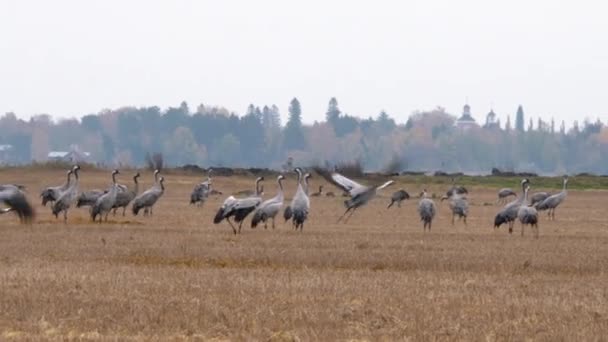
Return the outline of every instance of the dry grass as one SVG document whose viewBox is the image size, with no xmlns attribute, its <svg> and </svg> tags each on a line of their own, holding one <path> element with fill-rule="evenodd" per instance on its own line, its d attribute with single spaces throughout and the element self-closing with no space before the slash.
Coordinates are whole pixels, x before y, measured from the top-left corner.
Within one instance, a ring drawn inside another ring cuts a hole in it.
<svg viewBox="0 0 608 342">
<path fill-rule="evenodd" d="M 0 339 L 135 339 L 152 340 L 211 339 L 291 341 L 364 339 L 381 340 L 409 339 L 418 340 L 452 339 L 469 340 L 600 340 L 608 336 L 608 276 L 608 222 L 604 215 L 606 191 L 573 191 L 557 213 L 557 222 L 540 221 L 541 237 L 536 241 L 528 231 L 525 237 L 490 228 L 497 207 L 483 204 L 494 200 L 494 189 L 472 188 L 470 226 L 450 226 L 447 204 L 441 205 L 432 233 L 424 234 L 415 212 L 415 200 L 404 203 L 404 207 L 385 210 L 388 198 L 379 198 L 355 214 L 349 224 L 334 224 L 342 209 L 341 198 L 313 198 L 311 218 L 301 234 L 280 223 L 276 230 L 248 229 L 236 237 L 226 224 L 212 225 L 212 216 L 224 197 L 213 198 L 202 208 L 188 206 L 189 191 L 198 179 L 189 176 L 167 175 L 167 191 L 155 211 L 155 218 L 116 216 L 110 224 L 89 224 L 86 210 L 74 210 L 67 225 L 55 221 L 47 209 L 37 204 L 38 216 L 34 226 L 21 226 L 13 216 L 0 216 Z M 64 171 L 18 170 L 0 171 L 0 183 L 16 182 L 28 185 L 31 199 L 37 201 L 37 191 L 44 186 L 62 182 Z M 215 187 L 227 193 L 252 187 L 252 180 L 217 178 Z M 109 182 L 109 174 L 82 171 L 82 188 L 101 187 Z M 410 193 L 418 193 L 424 185 L 405 184 Z M 274 185 L 266 181 L 266 197 L 274 195 Z M 288 181 L 288 194 L 293 193 L 294 181 Z M 148 173 L 142 178 L 149 185 L 152 176 Z M 430 188 L 439 194 L 440 187 Z"/>
</svg>

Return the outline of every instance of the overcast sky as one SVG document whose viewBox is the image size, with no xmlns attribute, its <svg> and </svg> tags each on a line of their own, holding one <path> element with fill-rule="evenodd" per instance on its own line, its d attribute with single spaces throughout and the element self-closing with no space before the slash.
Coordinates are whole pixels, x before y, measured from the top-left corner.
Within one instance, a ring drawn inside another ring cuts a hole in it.
<svg viewBox="0 0 608 342">
<path fill-rule="evenodd" d="M 92 1 L 74 0 L 34 1 L 0 0 L 0 113 L 11 111 L 24 118 L 45 112 L 57 118 L 75 117 L 125 105 L 166 107 L 186 100 L 193 110 L 200 103 L 223 106 L 242 114 L 248 104 L 278 104 L 285 118 L 289 101 L 295 96 L 302 102 L 304 122 L 323 119 L 329 97 L 336 96 L 343 112 L 362 117 L 375 116 L 382 108 L 402 123 L 414 111 L 440 106 L 457 115 L 468 98 L 475 118 L 481 120 L 492 106 L 502 119 L 522 103 L 527 116 L 553 117 L 569 122 L 586 117 L 608 119 L 608 5 L 602 1 L 517 0 L 513 1 L 466 0 L 374 1 L 203 1 L 138 1 L 116 0 Z"/>
</svg>

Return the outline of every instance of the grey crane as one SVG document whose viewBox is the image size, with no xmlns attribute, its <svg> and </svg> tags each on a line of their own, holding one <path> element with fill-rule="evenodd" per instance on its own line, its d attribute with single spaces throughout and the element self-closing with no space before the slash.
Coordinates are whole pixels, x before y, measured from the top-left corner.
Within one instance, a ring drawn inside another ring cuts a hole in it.
<svg viewBox="0 0 608 342">
<path fill-rule="evenodd" d="M 66 190 L 61 193 L 57 199 L 53 204 L 52 208 L 52 212 L 55 217 L 58 218 L 59 213 L 63 212 L 64 216 L 64 222 L 67 222 L 67 217 L 68 211 L 76 200 L 77 199 L 79 183 L 79 174 L 80 166 L 76 165 L 72 168 L 74 179 Z"/>
<path fill-rule="evenodd" d="M 304 185 L 304 192 L 307 196 L 309 192 L 309 179 L 313 176 L 309 173 L 305 173 L 303 177 Z M 285 222 L 289 221 L 293 216 L 293 212 L 290 204 L 285 208 L 284 212 L 284 216 Z M 298 178 L 298 183 L 299 185 L 301 181 L 299 175 Z M 301 173 L 302 169 L 301 168 L 297 168 Z M 294 172 L 298 173 L 299 172 L 294 169 Z M 293 198 L 292 201 L 293 203 Z M 295 221 L 294 224 L 295 226 Z"/>
<path fill-rule="evenodd" d="M 159 173 L 157 169 L 154 174 L 156 183 L 152 187 L 140 194 L 135 197 L 132 202 L 132 212 L 136 217 L 140 210 L 144 208 L 144 216 L 153 215 L 153 207 L 161 196 L 164 194 L 165 189 L 164 182 L 164 177 L 158 175 Z"/>
<path fill-rule="evenodd" d="M 404 189 L 400 189 L 392 194 L 391 199 L 391 201 L 387 207 L 387 209 L 393 206 L 394 202 L 395 204 L 396 202 L 398 207 L 401 207 L 401 202 L 410 198 L 410 195 Z"/>
<path fill-rule="evenodd" d="M 21 223 L 31 223 L 35 215 L 34 209 L 33 208 L 27 199 L 22 189 L 18 186 L 11 184 L 6 184 L 4 185 L 0 185 L 0 203 L 4 204 L 7 207 L 0 209 L 0 214 L 2 214 L 13 211 L 18 215 Z"/>
<path fill-rule="evenodd" d="M 78 208 L 82 207 L 87 206 L 91 207 L 95 205 L 97 199 L 105 193 L 107 193 L 107 190 L 93 189 L 94 190 L 90 190 L 84 191 L 78 196 L 76 206 Z"/>
<path fill-rule="evenodd" d="M 113 215 L 117 215 L 116 214 L 117 209 L 122 207 L 123 211 L 122 216 L 125 216 L 126 209 L 130 202 L 138 195 L 139 191 L 139 185 L 138 178 L 140 177 L 140 173 L 138 171 L 133 177 L 134 187 L 130 191 L 129 189 L 123 190 L 119 188 L 117 193 L 115 202 L 112 208 L 113 210 Z"/>
<path fill-rule="evenodd" d="M 381 184 L 377 184 L 370 186 L 364 186 L 336 172 L 330 172 L 321 168 L 314 169 L 324 178 L 331 183 L 348 193 L 351 198 L 343 202 L 347 210 L 338 220 L 339 223 L 350 211 L 350 215 L 346 217 L 345 222 L 350 218 L 357 209 L 366 204 L 375 197 L 377 190 L 381 190 L 394 183 L 392 179 Z"/>
<path fill-rule="evenodd" d="M 299 168 L 294 169 L 298 175 L 298 186 L 295 194 L 293 198 L 290 206 L 292 214 L 292 219 L 293 225 L 295 230 L 303 231 L 304 223 L 307 220 L 310 208 L 310 200 L 308 196 L 308 179 L 312 176 L 308 173 L 302 178 L 302 170 Z M 302 185 L 302 179 L 306 183 L 305 188 Z"/>
<path fill-rule="evenodd" d="M 208 171 L 206 180 L 196 185 L 191 193 L 190 198 L 190 204 L 196 204 L 201 207 L 207 199 L 211 193 L 212 189 L 212 184 L 211 175 L 212 171 L 211 167 Z"/>
<path fill-rule="evenodd" d="M 319 190 L 316 192 L 311 194 L 310 196 L 313 197 L 318 197 L 322 196 L 323 192 L 323 185 L 319 185 Z"/>
<path fill-rule="evenodd" d="M 251 223 L 251 228 L 256 228 L 259 223 L 263 221 L 265 229 L 267 228 L 267 220 L 272 218 L 272 228 L 275 229 L 275 218 L 278 213 L 283 205 L 284 199 L 284 195 L 282 181 L 285 178 L 282 174 L 277 177 L 278 189 L 276 196 L 261 203 L 257 208 L 253 216 Z"/>
<path fill-rule="evenodd" d="M 456 215 L 458 218 L 463 220 L 465 227 L 467 224 L 466 220 L 468 215 L 469 207 L 468 201 L 465 195 L 457 192 L 453 192 L 451 196 L 447 197 L 448 196 L 442 196 L 441 201 L 445 200 L 449 200 L 449 206 L 452 213 L 451 222 L 453 226 Z"/>
<path fill-rule="evenodd" d="M 499 228 L 502 224 L 507 223 L 509 224 L 509 233 L 512 233 L 514 221 L 516 220 L 519 209 L 523 202 L 524 198 L 525 186 L 531 182 L 526 178 L 521 181 L 522 191 L 522 196 L 515 200 L 507 204 L 496 214 L 494 222 L 494 229 Z"/>
<path fill-rule="evenodd" d="M 538 203 L 540 203 L 550 196 L 551 196 L 551 194 L 547 192 L 536 192 L 530 196 L 530 204 L 531 206 L 535 206 Z"/>
<path fill-rule="evenodd" d="M 116 202 L 117 194 L 119 192 L 118 187 L 116 180 L 116 175 L 121 173 L 116 169 L 111 172 L 112 184 L 108 192 L 99 197 L 94 205 L 92 206 L 90 216 L 91 214 L 91 219 L 94 223 L 96 221 L 96 217 L 99 216 L 99 222 L 101 222 L 104 215 L 106 223 L 108 215 Z"/>
<path fill-rule="evenodd" d="M 70 183 L 70 178 L 73 171 L 72 169 L 67 171 L 67 178 L 66 182 L 61 185 L 53 187 L 48 187 L 44 189 L 41 193 L 40 197 L 42 198 L 42 204 L 44 207 L 48 203 L 52 204 L 58 199 L 59 195 L 69 187 Z"/>
<path fill-rule="evenodd" d="M 535 208 L 539 211 L 547 210 L 549 219 L 555 220 L 555 209 L 566 199 L 567 195 L 567 190 L 568 176 L 563 176 L 563 188 L 561 192 L 548 197 L 543 201 L 537 204 Z"/>
<path fill-rule="evenodd" d="M 528 206 L 528 194 L 530 189 L 530 185 L 526 185 L 524 192 L 524 199 L 523 203 L 519 208 L 517 216 L 522 226 L 521 233 L 522 237 L 524 234 L 524 230 L 525 226 L 529 224 L 533 229 L 535 238 L 538 238 L 539 234 L 538 221 L 538 214 L 536 209 L 532 206 Z"/>
<path fill-rule="evenodd" d="M 260 182 L 264 180 L 264 177 L 258 177 L 255 182 L 256 193 L 252 196 L 243 198 L 235 198 L 233 195 L 226 198 L 222 205 L 218 210 L 213 220 L 214 224 L 218 224 L 225 219 L 230 225 L 235 235 L 237 234 L 237 230 L 230 220 L 232 216 L 235 222 L 239 224 L 238 233 L 240 233 L 243 221 L 250 213 L 254 211 L 257 206 L 263 201 L 259 194 L 261 189 Z"/>
<path fill-rule="evenodd" d="M 498 197 L 497 204 L 504 204 L 507 200 L 508 197 L 513 196 L 517 197 L 517 196 L 516 192 L 509 188 L 503 188 L 498 191 Z"/>
<path fill-rule="evenodd" d="M 429 231 L 431 230 L 432 222 L 436 213 L 436 207 L 434 201 L 428 197 L 427 191 L 425 188 L 418 204 L 418 211 L 420 218 L 423 223 L 423 230 L 426 231 L 427 226 Z"/>
<path fill-rule="evenodd" d="M 463 186 L 457 186 L 456 184 L 456 180 L 453 176 L 451 179 L 452 183 L 452 187 L 448 190 L 446 192 L 447 199 L 453 196 L 454 194 L 458 194 L 463 195 L 468 194 L 468 190 Z"/>
</svg>

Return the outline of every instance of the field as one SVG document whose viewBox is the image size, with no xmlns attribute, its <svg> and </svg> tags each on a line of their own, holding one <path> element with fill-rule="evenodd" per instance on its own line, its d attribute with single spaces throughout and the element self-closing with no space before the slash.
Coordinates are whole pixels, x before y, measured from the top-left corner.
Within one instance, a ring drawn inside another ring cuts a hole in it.
<svg viewBox="0 0 608 342">
<path fill-rule="evenodd" d="M 556 214 L 556 221 L 550 222 L 542 215 L 539 239 L 534 239 L 529 229 L 522 238 L 519 225 L 511 236 L 504 226 L 495 231 L 492 227 L 496 187 L 469 185 L 471 210 L 467 228 L 460 222 L 451 227 L 447 204 L 436 201 L 440 210 L 431 232 L 424 233 L 416 213 L 417 198 L 406 202 L 401 208 L 385 209 L 391 192 L 402 186 L 415 195 L 425 187 L 439 196 L 448 187 L 444 184 L 419 184 L 405 177 L 353 216 L 348 224 L 335 223 L 343 209 L 342 198 L 312 198 L 310 219 L 301 234 L 279 220 L 276 230 L 244 226 L 242 234 L 235 236 L 227 224 L 212 225 L 212 217 L 228 192 L 253 188 L 253 177 L 214 178 L 214 186 L 225 194 L 213 197 L 202 207 L 188 206 L 190 189 L 203 177 L 183 174 L 166 174 L 166 193 L 157 206 L 153 217 L 115 216 L 103 224 L 90 224 L 86 209 L 72 209 L 67 225 L 51 216 L 50 209 L 42 207 L 37 196 L 41 187 L 60 184 L 64 174 L 62 170 L 10 169 L 0 171 L 0 183 L 25 183 L 38 214 L 33 226 L 21 226 L 14 215 L 0 215 L 0 339 L 133 339 L 152 340 L 213 339 L 289 341 L 362 339 L 367 340 L 603 340 L 608 334 L 608 219 L 606 215 L 606 190 L 572 190 Z M 110 181 L 109 173 L 84 169 L 81 173 L 81 189 L 105 187 Z M 266 199 L 275 195 L 274 180 L 265 181 Z M 288 199 L 294 193 L 295 183 L 292 175 L 286 182 Z M 132 173 L 125 170 L 119 181 L 128 185 Z M 149 187 L 153 176 L 145 172 L 142 187 Z M 312 180 L 312 189 L 325 182 L 318 178 Z M 339 192 L 327 184 L 326 189 Z"/>
</svg>

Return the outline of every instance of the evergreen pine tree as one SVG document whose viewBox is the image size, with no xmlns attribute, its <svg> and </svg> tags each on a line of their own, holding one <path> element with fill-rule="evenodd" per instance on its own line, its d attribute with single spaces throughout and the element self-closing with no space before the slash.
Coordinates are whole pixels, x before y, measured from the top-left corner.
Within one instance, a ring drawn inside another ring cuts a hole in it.
<svg viewBox="0 0 608 342">
<path fill-rule="evenodd" d="M 306 146 L 306 142 L 303 133 L 302 129 L 301 112 L 301 107 L 299 102 L 296 97 L 290 102 L 289 113 L 289 117 L 284 130 L 285 138 L 285 147 L 288 149 L 302 149 Z"/>
<path fill-rule="evenodd" d="M 519 104 L 516 115 L 515 129 L 519 132 L 523 132 L 524 130 L 524 114 L 523 107 L 520 105 Z"/>
</svg>

